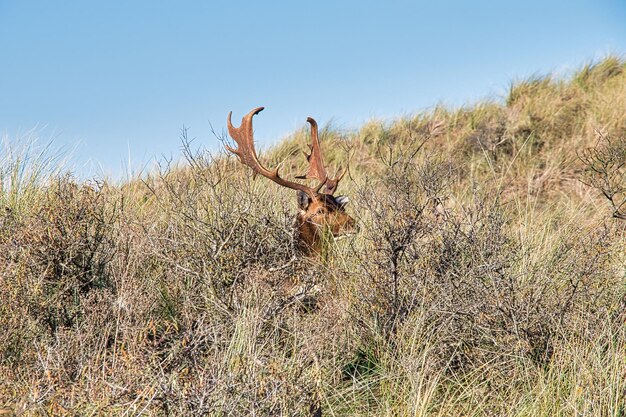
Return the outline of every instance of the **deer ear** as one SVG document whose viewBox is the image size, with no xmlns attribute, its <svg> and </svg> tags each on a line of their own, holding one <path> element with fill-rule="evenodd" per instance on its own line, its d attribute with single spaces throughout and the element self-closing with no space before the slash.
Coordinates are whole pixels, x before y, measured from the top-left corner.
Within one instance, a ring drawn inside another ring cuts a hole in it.
<svg viewBox="0 0 626 417">
<path fill-rule="evenodd" d="M 335 202 L 337 203 L 342 207 L 344 207 L 348 204 L 349 200 L 348 196 L 338 196 L 336 197 L 335 198 Z"/>
<path fill-rule="evenodd" d="M 297 194 L 298 205 L 301 210 L 306 210 L 308 207 L 311 201 L 309 197 L 305 192 L 299 190 L 298 189 Z"/>
</svg>

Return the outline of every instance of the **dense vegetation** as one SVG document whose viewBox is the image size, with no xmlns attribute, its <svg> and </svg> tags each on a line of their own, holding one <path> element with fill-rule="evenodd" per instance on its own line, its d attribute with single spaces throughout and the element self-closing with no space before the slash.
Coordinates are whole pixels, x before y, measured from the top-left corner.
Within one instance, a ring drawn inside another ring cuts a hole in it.
<svg viewBox="0 0 626 417">
<path fill-rule="evenodd" d="M 322 131 L 322 144 L 328 165 L 351 167 L 339 190 L 351 198 L 349 211 L 361 224 L 358 235 L 336 241 L 320 260 L 295 257 L 292 226 L 296 205 L 294 193 L 260 177 L 255 180 L 234 158 L 184 149 L 187 163 L 175 168 L 165 166 L 144 178 L 117 185 L 102 181 L 78 181 L 55 167 L 54 159 L 4 153 L 0 169 L 0 411 L 22 415 L 277 415 L 414 416 L 423 415 L 626 416 L 626 63 L 609 57 L 561 80 L 547 75 L 512 84 L 507 98 L 455 109 L 441 108 L 393 121 L 372 121 L 357 131 L 345 132 L 329 127 Z M 282 163 L 284 176 L 304 172 L 305 127 L 261 157 L 270 164 Z"/>
</svg>

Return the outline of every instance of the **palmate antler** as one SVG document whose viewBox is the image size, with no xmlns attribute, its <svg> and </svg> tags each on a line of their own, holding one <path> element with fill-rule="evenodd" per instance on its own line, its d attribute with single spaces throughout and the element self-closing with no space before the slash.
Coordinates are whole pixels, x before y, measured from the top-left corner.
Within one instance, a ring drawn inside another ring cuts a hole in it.
<svg viewBox="0 0 626 417">
<path fill-rule="evenodd" d="M 227 121 L 228 132 L 238 145 L 236 149 L 226 145 L 226 149 L 239 157 L 241 163 L 251 168 L 254 172 L 267 178 L 282 186 L 292 189 L 301 191 L 305 193 L 313 200 L 317 199 L 320 190 L 327 181 L 325 177 L 314 177 L 320 179 L 320 184 L 315 188 L 309 187 L 302 184 L 286 180 L 280 177 L 278 173 L 278 167 L 273 170 L 269 170 L 262 165 L 258 159 L 254 146 L 253 129 L 252 122 L 253 116 L 262 111 L 265 107 L 259 107 L 254 109 L 242 118 L 241 124 L 239 128 L 235 128 L 231 122 L 232 111 L 229 113 Z M 319 160 L 321 165 L 321 157 Z"/>
<path fill-rule="evenodd" d="M 336 177 L 333 179 L 328 178 L 326 170 L 322 160 L 321 152 L 318 134 L 318 126 L 316 121 L 312 118 L 308 116 L 307 121 L 311 126 L 311 145 L 309 145 L 311 152 L 310 154 L 306 156 L 309 163 L 309 168 L 306 174 L 301 176 L 295 177 L 301 179 L 309 179 L 314 178 L 325 182 L 325 193 L 332 195 L 336 190 L 339 182 L 346 173 L 340 168 Z"/>
</svg>

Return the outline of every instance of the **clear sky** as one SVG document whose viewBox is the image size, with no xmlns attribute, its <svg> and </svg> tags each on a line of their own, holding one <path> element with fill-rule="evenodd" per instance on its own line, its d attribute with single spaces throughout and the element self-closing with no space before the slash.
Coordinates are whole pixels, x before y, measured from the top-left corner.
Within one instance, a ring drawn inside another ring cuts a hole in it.
<svg viewBox="0 0 626 417">
<path fill-rule="evenodd" d="M 353 128 L 372 118 L 388 119 L 430 108 L 438 103 L 461 105 L 487 97 L 504 97 L 511 80 L 553 71 L 562 74 L 610 53 L 622 56 L 626 53 L 626 0 L 426 1 L 293 1 L 289 2 L 251 1 L 60 1 L 0 0 L 0 136 L 23 141 L 33 129 L 42 142 L 53 140 L 53 147 L 71 148 L 79 144 L 73 153 L 72 168 L 79 176 L 104 175 L 120 178 L 129 166 L 136 172 L 155 159 L 180 158 L 180 130 L 185 125 L 196 142 L 212 150 L 221 147 L 210 131 L 209 121 L 220 132 L 225 126 L 226 114 L 233 109 L 235 121 L 253 107 L 264 105 L 267 109 L 255 119 L 256 137 L 261 146 L 271 144 L 305 124 L 306 116 L 314 116 L 322 125 L 331 120 L 336 127 Z"/>
</svg>

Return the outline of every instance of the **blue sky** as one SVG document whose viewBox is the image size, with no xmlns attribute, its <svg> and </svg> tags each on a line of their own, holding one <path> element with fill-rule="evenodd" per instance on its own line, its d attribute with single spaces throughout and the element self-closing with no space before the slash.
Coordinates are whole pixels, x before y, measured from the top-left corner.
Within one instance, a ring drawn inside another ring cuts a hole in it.
<svg viewBox="0 0 626 417">
<path fill-rule="evenodd" d="M 220 132 L 225 126 L 226 114 L 233 109 L 235 120 L 254 107 L 264 105 L 267 109 L 255 119 L 256 139 L 265 147 L 305 124 L 306 116 L 313 116 L 322 124 L 332 120 L 335 126 L 351 129 L 372 118 L 389 119 L 427 109 L 439 103 L 457 106 L 488 97 L 504 97 L 511 80 L 553 71 L 563 75 L 587 62 L 611 53 L 623 56 L 626 52 L 626 2 L 617 0 L 437 1 L 339 1 L 293 2 L 204 1 L 0 1 L 0 134 L 12 140 L 24 140 L 32 129 L 42 142 L 53 141 L 54 148 L 74 148 L 71 167 L 79 177 L 102 175 L 120 178 L 130 168 L 137 173 L 155 159 L 180 158 L 180 130 L 185 125 L 198 144 L 214 150 L 221 146 L 210 131 L 209 121 Z"/>
</svg>

